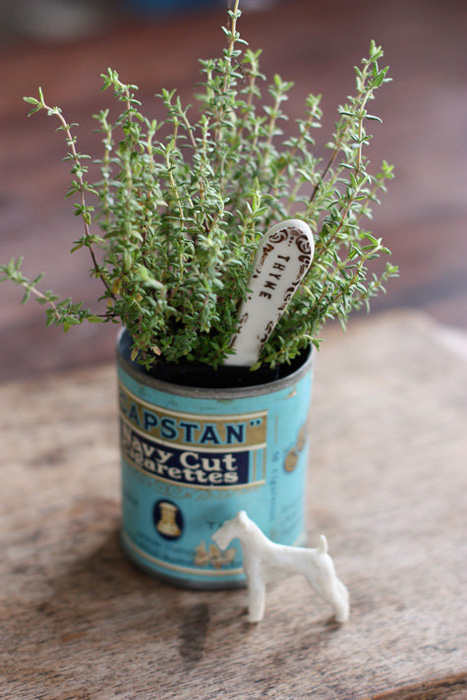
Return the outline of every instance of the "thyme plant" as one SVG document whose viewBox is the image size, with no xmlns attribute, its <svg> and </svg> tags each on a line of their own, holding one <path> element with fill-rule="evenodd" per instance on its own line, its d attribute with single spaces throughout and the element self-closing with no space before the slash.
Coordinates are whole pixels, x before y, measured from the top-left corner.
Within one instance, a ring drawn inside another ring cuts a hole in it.
<svg viewBox="0 0 467 700">
<path fill-rule="evenodd" d="M 276 74 L 269 85 L 259 66 L 260 51 L 252 51 L 238 33 L 239 4 L 236 0 L 226 28 L 227 45 L 220 58 L 200 61 L 203 80 L 197 91 L 198 110 L 183 105 L 175 90 L 163 90 L 159 96 L 167 117 L 160 122 L 145 117 L 134 85 L 124 83 L 112 68 L 103 75 L 103 89 L 112 91 L 121 108 L 119 116 L 111 121 L 109 109 L 95 115 L 103 144 L 98 181 L 87 181 L 89 156 L 78 152 L 75 125 L 67 122 L 60 108 L 47 105 L 41 88 L 38 97 L 24 97 L 32 106 L 30 114 L 43 111 L 57 120 L 65 138 L 72 177 L 67 196 L 75 197 L 75 214 L 82 219 L 83 231 L 70 252 L 87 247 L 91 260 L 90 275 L 100 280 L 106 305 L 104 313 L 95 312 L 70 299 L 60 299 L 51 291 L 40 291 L 41 275 L 30 281 L 21 271 L 21 258 L 0 266 L 0 281 L 8 279 L 25 288 L 23 303 L 33 296 L 46 308 L 47 322 L 67 329 L 83 322 L 122 322 L 133 338 L 133 356 L 147 368 L 156 362 L 202 362 L 217 368 L 229 352 L 229 342 L 235 331 L 239 306 L 245 297 L 256 248 L 269 226 L 291 216 L 308 222 L 315 236 L 315 257 L 310 270 L 264 348 L 257 366 L 288 362 L 310 343 L 319 346 L 319 331 L 326 320 L 338 319 L 344 326 L 350 313 L 368 303 L 398 271 L 390 262 L 379 276 L 369 271 L 369 262 L 390 251 L 366 229 L 371 209 L 393 175 L 393 168 L 384 161 L 379 173 L 370 174 L 365 149 L 371 138 L 367 125 L 380 119 L 367 110 L 378 88 L 388 81 L 387 68 L 379 66 L 384 51 L 372 41 L 368 55 L 356 69 L 356 91 L 339 110 L 339 118 L 327 147 L 331 153 L 326 163 L 313 155 L 314 133 L 321 121 L 320 95 L 310 94 L 305 101 L 303 118 L 297 120 L 295 135 L 285 138 L 281 124 L 287 117 L 283 106 L 293 85 Z"/>
</svg>

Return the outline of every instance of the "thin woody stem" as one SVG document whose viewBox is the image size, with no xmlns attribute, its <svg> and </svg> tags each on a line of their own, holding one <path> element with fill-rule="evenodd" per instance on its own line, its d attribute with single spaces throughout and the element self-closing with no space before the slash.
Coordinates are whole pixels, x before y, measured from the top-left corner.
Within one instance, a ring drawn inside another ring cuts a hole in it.
<svg viewBox="0 0 467 700">
<path fill-rule="evenodd" d="M 77 152 L 72 134 L 69 125 L 59 110 L 51 108 L 43 103 L 44 108 L 56 115 L 61 123 L 67 139 L 67 144 L 70 148 L 76 166 L 80 167 L 80 158 Z M 104 284 L 108 292 L 113 296 L 110 286 L 102 272 L 99 266 L 91 243 L 87 243 L 86 247 L 89 249 L 92 260 L 93 266 L 96 276 L 100 278 Z M 83 212 L 86 208 L 86 204 L 84 191 L 85 187 L 82 173 L 78 170 L 76 174 L 79 183 L 80 197 L 80 201 Z M 82 217 L 83 221 L 86 239 L 90 237 L 90 227 L 86 218 Z"/>
<path fill-rule="evenodd" d="M 229 42 L 226 54 L 226 63 L 224 71 L 224 77 L 222 91 L 224 96 L 227 92 L 229 76 L 229 72 L 231 67 L 233 50 L 235 45 L 236 37 L 236 29 L 238 9 L 240 0 L 235 0 L 234 8 L 230 16 L 230 27 Z M 218 109 L 216 115 L 217 126 L 214 137 L 216 143 L 219 143 L 221 135 L 220 124 L 225 110 L 222 109 Z"/>
</svg>

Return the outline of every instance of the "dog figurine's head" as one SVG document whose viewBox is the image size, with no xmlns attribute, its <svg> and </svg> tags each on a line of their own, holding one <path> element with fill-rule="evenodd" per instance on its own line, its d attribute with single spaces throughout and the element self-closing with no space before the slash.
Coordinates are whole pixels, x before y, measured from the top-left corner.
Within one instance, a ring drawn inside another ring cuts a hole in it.
<svg viewBox="0 0 467 700">
<path fill-rule="evenodd" d="M 235 517 L 225 522 L 211 537 L 221 550 L 224 550 L 234 538 L 241 536 L 241 534 L 248 530 L 248 524 L 251 522 L 245 511 L 239 511 Z"/>
</svg>

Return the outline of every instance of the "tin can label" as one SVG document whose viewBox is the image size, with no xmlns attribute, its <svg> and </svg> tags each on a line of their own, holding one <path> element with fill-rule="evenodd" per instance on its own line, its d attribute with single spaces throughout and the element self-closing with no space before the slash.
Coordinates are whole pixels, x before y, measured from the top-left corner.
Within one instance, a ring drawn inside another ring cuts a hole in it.
<svg viewBox="0 0 467 700">
<path fill-rule="evenodd" d="M 179 484 L 189 488 L 212 487 L 224 489 L 261 483 L 265 476 L 265 458 L 267 419 L 267 412 L 227 416 L 203 416 L 173 411 L 152 406 L 131 393 L 121 385 L 120 390 L 121 434 L 122 453 L 126 460 L 136 468 L 159 479 L 162 483 Z"/>
<path fill-rule="evenodd" d="M 119 396 L 122 467 L 123 543 L 132 559 L 156 575 L 190 585 L 219 586 L 242 582 L 241 548 L 236 540 L 225 553 L 218 549 L 210 536 L 227 520 L 243 509 L 272 540 L 285 544 L 300 544 L 304 538 L 304 495 L 306 468 L 306 420 L 310 393 L 311 371 L 295 384 L 271 393 L 232 399 L 189 397 L 167 393 L 138 382 L 119 366 Z"/>
</svg>

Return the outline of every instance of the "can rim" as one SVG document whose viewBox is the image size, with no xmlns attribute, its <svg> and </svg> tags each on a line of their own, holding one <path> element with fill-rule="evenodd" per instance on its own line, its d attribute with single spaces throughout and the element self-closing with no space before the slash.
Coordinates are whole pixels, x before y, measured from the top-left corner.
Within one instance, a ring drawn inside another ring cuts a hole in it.
<svg viewBox="0 0 467 700">
<path fill-rule="evenodd" d="M 143 370 L 136 370 L 123 356 L 120 349 L 120 341 L 126 329 L 121 328 L 117 336 L 117 363 L 127 374 L 141 384 L 162 392 L 182 396 L 203 399 L 221 399 L 230 400 L 258 396 L 278 392 L 296 383 L 311 370 L 314 355 L 313 346 L 311 346 L 305 360 L 301 366 L 289 375 L 266 383 L 243 387 L 220 388 L 210 387 L 194 387 L 167 382 L 148 375 Z"/>
</svg>

